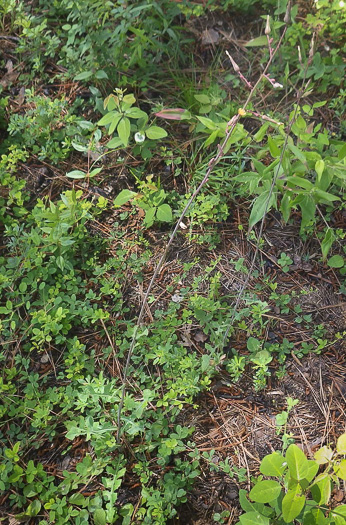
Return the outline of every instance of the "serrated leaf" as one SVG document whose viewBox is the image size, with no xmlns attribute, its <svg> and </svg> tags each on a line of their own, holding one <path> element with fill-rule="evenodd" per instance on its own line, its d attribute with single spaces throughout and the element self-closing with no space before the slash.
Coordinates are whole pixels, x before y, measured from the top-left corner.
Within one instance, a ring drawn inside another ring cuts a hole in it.
<svg viewBox="0 0 346 525">
<path fill-rule="evenodd" d="M 333 450 L 326 446 L 322 446 L 314 455 L 314 457 L 317 464 L 322 465 L 327 463 L 332 459 L 333 455 Z"/>
<path fill-rule="evenodd" d="M 336 449 L 339 454 L 346 454 L 346 433 L 344 433 L 338 438 L 337 443 Z"/>
<path fill-rule="evenodd" d="M 305 496 L 297 494 L 296 490 L 289 490 L 284 497 L 282 503 L 282 512 L 283 518 L 286 523 L 290 523 L 299 515 L 303 508 L 306 500 Z"/>
<path fill-rule="evenodd" d="M 276 499 L 279 495 L 281 491 L 281 487 L 279 483 L 275 481 L 271 480 L 264 480 L 259 482 L 250 490 L 249 497 L 254 501 L 260 503 L 267 503 Z"/>
<path fill-rule="evenodd" d="M 123 189 L 115 199 L 113 203 L 115 205 L 114 206 L 118 207 L 121 206 L 126 203 L 137 195 L 137 193 L 127 189 Z"/>
<path fill-rule="evenodd" d="M 159 221 L 168 222 L 172 222 L 173 218 L 172 215 L 172 211 L 171 207 L 167 204 L 161 204 L 157 209 L 157 211 L 156 216 Z"/>
<path fill-rule="evenodd" d="M 291 476 L 296 480 L 301 480 L 305 478 L 308 473 L 309 467 L 308 461 L 303 451 L 296 445 L 292 444 L 288 448 L 286 452 L 286 456 L 285 456 L 290 472 Z"/>
<path fill-rule="evenodd" d="M 167 136 L 167 132 L 162 128 L 157 126 L 152 126 L 146 130 L 145 131 L 146 136 L 150 139 L 152 140 L 156 140 L 164 138 Z"/>
<path fill-rule="evenodd" d="M 261 462 L 260 467 L 260 472 L 266 476 L 273 476 L 280 477 L 283 473 L 287 465 L 284 458 L 280 452 L 275 452 L 266 456 L 265 456 Z"/>
<path fill-rule="evenodd" d="M 128 118 L 124 117 L 120 121 L 117 127 L 117 131 L 119 136 L 122 141 L 124 146 L 127 147 L 129 139 L 131 126 Z"/>
<path fill-rule="evenodd" d="M 269 525 L 270 523 L 269 518 L 262 515 L 258 512 L 248 512 L 239 517 L 239 518 L 241 525 Z"/>
</svg>

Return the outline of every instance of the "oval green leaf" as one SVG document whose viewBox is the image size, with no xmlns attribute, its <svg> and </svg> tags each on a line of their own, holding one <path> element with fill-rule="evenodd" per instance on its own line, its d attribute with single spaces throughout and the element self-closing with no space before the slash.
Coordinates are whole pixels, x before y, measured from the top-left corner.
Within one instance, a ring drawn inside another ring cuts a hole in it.
<svg viewBox="0 0 346 525">
<path fill-rule="evenodd" d="M 299 495 L 296 492 L 296 490 L 289 490 L 284 497 L 282 503 L 282 510 L 283 518 L 286 523 L 290 523 L 299 515 L 303 508 L 305 503 L 305 496 Z"/>
<path fill-rule="evenodd" d="M 281 491 L 281 487 L 279 483 L 275 481 L 269 480 L 264 480 L 257 483 L 252 489 L 249 494 L 249 497 L 254 501 L 260 503 L 268 503 L 276 499 L 279 495 Z"/>
<path fill-rule="evenodd" d="M 146 130 L 145 133 L 148 138 L 152 140 L 156 140 L 164 138 L 167 136 L 167 132 L 162 128 L 157 126 L 152 126 Z"/>
<path fill-rule="evenodd" d="M 260 472 L 266 476 L 275 476 L 280 477 L 283 473 L 287 465 L 286 466 L 285 460 L 281 453 L 277 452 L 268 455 L 264 457 L 261 463 L 260 468 Z"/>
<path fill-rule="evenodd" d="M 305 478 L 308 472 L 309 468 L 308 461 L 303 451 L 296 445 L 293 444 L 288 447 L 286 454 L 286 461 L 287 461 L 291 476 L 296 480 L 301 480 Z"/>
</svg>

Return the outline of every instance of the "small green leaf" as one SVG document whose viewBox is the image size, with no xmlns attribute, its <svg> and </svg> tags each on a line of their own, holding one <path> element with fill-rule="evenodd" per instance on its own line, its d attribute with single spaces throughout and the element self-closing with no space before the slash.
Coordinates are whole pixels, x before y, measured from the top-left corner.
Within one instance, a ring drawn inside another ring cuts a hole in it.
<svg viewBox="0 0 346 525">
<path fill-rule="evenodd" d="M 328 227 L 323 240 L 322 239 L 321 247 L 322 255 L 324 260 L 325 260 L 328 254 L 335 239 L 335 235 L 334 234 L 333 229 Z"/>
<path fill-rule="evenodd" d="M 114 137 L 114 138 L 110 140 L 107 144 L 107 147 L 113 149 L 118 148 L 122 146 L 123 146 L 123 144 L 122 140 L 118 137 Z"/>
<path fill-rule="evenodd" d="M 90 78 L 91 76 L 92 78 L 93 72 L 91 71 L 85 71 L 80 73 L 74 77 L 74 80 L 85 80 Z"/>
<path fill-rule="evenodd" d="M 268 144 L 271 155 L 273 158 L 280 157 L 280 150 L 277 144 L 271 136 L 269 134 L 268 139 Z"/>
<path fill-rule="evenodd" d="M 261 463 L 260 468 L 260 472 L 266 476 L 273 476 L 280 477 L 283 473 L 287 465 L 284 458 L 281 453 L 277 452 L 268 455 L 264 457 Z"/>
<path fill-rule="evenodd" d="M 210 99 L 207 95 L 203 94 L 197 94 L 199 95 L 194 95 L 194 97 L 199 103 L 206 105 L 211 103 Z"/>
<path fill-rule="evenodd" d="M 322 446 L 314 455 L 314 456 L 316 463 L 320 465 L 328 463 L 331 460 L 333 456 L 333 450 L 326 446 Z"/>
<path fill-rule="evenodd" d="M 97 509 L 94 513 L 93 517 L 95 525 L 107 525 L 106 516 L 106 512 L 103 510 L 105 509 Z"/>
<path fill-rule="evenodd" d="M 136 101 L 136 100 L 133 94 L 128 94 L 123 97 L 123 101 L 125 104 L 129 104 L 131 105 L 135 103 Z"/>
<path fill-rule="evenodd" d="M 247 512 L 239 517 L 239 518 L 241 525 L 269 525 L 270 523 L 269 518 L 262 515 L 258 512 Z"/>
<path fill-rule="evenodd" d="M 338 454 L 346 454 L 346 433 L 344 433 L 338 438 L 337 443 L 337 447 L 336 447 Z"/>
<path fill-rule="evenodd" d="M 66 173 L 66 176 L 73 179 L 82 179 L 86 178 L 87 174 L 84 172 L 80 170 L 76 170 Z"/>
<path fill-rule="evenodd" d="M 254 202 L 251 212 L 249 220 L 249 230 L 257 223 L 262 220 L 265 214 L 270 211 L 270 210 L 276 203 L 276 197 L 274 193 L 270 194 L 270 190 L 266 190 L 257 197 Z"/>
<path fill-rule="evenodd" d="M 167 136 L 167 132 L 162 128 L 157 126 L 152 126 L 146 130 L 145 131 L 146 136 L 150 139 L 152 140 L 156 140 L 164 138 Z"/>
<path fill-rule="evenodd" d="M 126 203 L 137 195 L 137 193 L 127 189 L 123 189 L 115 199 L 113 203 L 115 205 L 114 206 L 118 207 L 121 206 Z"/>
<path fill-rule="evenodd" d="M 336 463 L 333 465 L 333 469 L 336 475 L 341 479 L 346 480 L 346 459 L 342 459 L 340 462 L 341 463 Z"/>
<path fill-rule="evenodd" d="M 328 474 L 323 473 L 316 478 L 314 484 L 311 488 L 311 493 L 314 499 L 319 505 L 323 505 L 328 503 L 330 499 L 331 493 L 331 480 Z"/>
<path fill-rule="evenodd" d="M 172 215 L 172 211 L 171 207 L 167 204 L 162 204 L 157 208 L 157 212 L 156 214 L 157 218 L 159 221 L 168 222 L 172 222 L 173 218 Z"/>
<path fill-rule="evenodd" d="M 342 505 L 335 507 L 331 512 L 331 516 L 334 520 L 335 521 L 335 525 L 345 525 L 346 519 L 346 505 Z"/>
<path fill-rule="evenodd" d="M 266 36 L 264 35 L 253 39 L 249 41 L 245 44 L 245 47 L 252 47 L 267 46 L 268 44 L 268 40 Z"/>
<path fill-rule="evenodd" d="M 328 266 L 330 266 L 332 268 L 342 268 L 344 265 L 344 260 L 342 256 L 340 255 L 333 255 L 328 261 Z"/>
<path fill-rule="evenodd" d="M 281 487 L 279 483 L 275 481 L 269 480 L 264 480 L 259 482 L 250 490 L 249 497 L 254 501 L 260 503 L 267 503 L 276 499 L 279 495 L 281 491 Z"/>
<path fill-rule="evenodd" d="M 106 114 L 98 121 L 98 125 L 101 126 L 105 126 L 110 124 L 113 120 L 114 119 L 118 118 L 118 122 L 120 120 L 121 116 L 121 115 L 119 112 L 115 111 L 111 111 Z"/>
<path fill-rule="evenodd" d="M 291 476 L 296 480 L 300 480 L 305 478 L 308 472 L 309 468 L 308 461 L 303 451 L 296 445 L 292 444 L 288 448 L 286 452 L 286 461 L 287 461 Z"/>
<path fill-rule="evenodd" d="M 143 111 L 136 107 L 126 110 L 125 114 L 128 117 L 137 119 L 142 118 L 147 118 L 147 114 Z"/>
<path fill-rule="evenodd" d="M 119 136 L 122 141 L 125 148 L 128 144 L 129 139 L 130 135 L 130 131 L 131 127 L 130 122 L 128 118 L 124 117 L 120 121 L 118 125 L 117 130 Z"/>
<path fill-rule="evenodd" d="M 290 523 L 299 515 L 303 508 L 306 500 L 305 496 L 297 494 L 296 490 L 289 490 L 284 497 L 282 503 L 282 512 L 283 518 L 286 523 Z"/>
<path fill-rule="evenodd" d="M 41 503 L 40 501 L 36 499 L 37 500 L 32 501 L 26 510 L 25 514 L 26 514 L 31 517 L 37 516 L 41 508 Z"/>
<path fill-rule="evenodd" d="M 318 160 L 315 164 L 315 170 L 317 174 L 317 181 L 320 182 L 325 166 L 325 164 L 323 160 Z"/>
</svg>

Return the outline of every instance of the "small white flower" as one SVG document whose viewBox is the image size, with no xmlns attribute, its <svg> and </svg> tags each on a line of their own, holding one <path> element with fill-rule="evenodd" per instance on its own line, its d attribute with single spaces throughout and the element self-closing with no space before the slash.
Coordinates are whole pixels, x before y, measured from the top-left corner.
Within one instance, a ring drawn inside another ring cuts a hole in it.
<svg viewBox="0 0 346 525">
<path fill-rule="evenodd" d="M 283 88 L 283 85 L 277 82 L 275 82 L 271 85 L 275 88 Z"/>
<path fill-rule="evenodd" d="M 137 132 L 134 137 L 135 138 L 135 142 L 138 143 L 143 143 L 145 139 L 145 135 L 143 133 L 139 132 Z"/>
</svg>

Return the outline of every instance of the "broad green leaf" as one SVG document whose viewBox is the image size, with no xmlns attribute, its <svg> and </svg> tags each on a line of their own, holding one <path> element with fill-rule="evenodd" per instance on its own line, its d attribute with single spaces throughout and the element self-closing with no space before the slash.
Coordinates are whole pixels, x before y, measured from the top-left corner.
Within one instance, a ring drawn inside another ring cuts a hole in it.
<svg viewBox="0 0 346 525">
<path fill-rule="evenodd" d="M 313 220 L 315 215 L 316 208 L 316 204 L 312 196 L 310 195 L 304 195 L 301 199 L 299 203 L 300 208 L 302 213 L 301 230 L 302 231 L 304 230 L 305 226 L 309 224 L 309 222 Z"/>
<path fill-rule="evenodd" d="M 108 129 L 108 135 L 110 135 L 114 132 L 117 127 L 119 122 L 122 117 L 122 115 L 118 114 L 116 114 L 113 118 Z"/>
<path fill-rule="evenodd" d="M 146 136 L 150 139 L 152 140 L 156 140 L 164 138 L 167 136 L 167 132 L 163 128 L 156 126 L 152 126 L 146 130 L 145 131 Z"/>
<path fill-rule="evenodd" d="M 246 496 L 247 492 L 243 489 L 239 489 L 239 501 L 242 509 L 246 512 L 254 512 L 262 514 L 264 514 L 263 509 L 264 511 L 265 507 L 263 503 L 256 503 L 250 502 Z"/>
<path fill-rule="evenodd" d="M 120 121 L 118 125 L 117 130 L 119 136 L 122 141 L 125 148 L 128 144 L 130 133 L 130 129 L 131 127 L 130 122 L 128 118 L 124 117 Z"/>
<path fill-rule="evenodd" d="M 249 496 L 253 501 L 260 503 L 267 503 L 276 499 L 279 495 L 281 491 L 281 486 L 277 481 L 269 480 L 264 480 L 257 483 L 250 491 Z"/>
<path fill-rule="evenodd" d="M 83 497 L 83 494 L 76 492 L 77 493 L 73 493 L 69 498 L 69 501 L 70 503 L 75 505 L 80 506 L 84 505 L 86 503 L 86 499 L 84 495 Z"/>
<path fill-rule="evenodd" d="M 111 123 L 113 119 L 115 119 L 117 116 L 119 121 L 121 117 L 121 114 L 116 111 L 111 111 L 106 114 L 98 121 L 98 125 L 101 126 L 105 126 Z"/>
<path fill-rule="evenodd" d="M 74 80 L 85 80 L 90 78 L 91 76 L 92 78 L 93 72 L 91 71 L 85 71 L 80 73 L 74 77 Z"/>
<path fill-rule="evenodd" d="M 197 94 L 199 95 L 194 95 L 194 97 L 199 103 L 206 105 L 211 103 L 210 99 L 207 95 L 203 94 Z"/>
<path fill-rule="evenodd" d="M 113 149 L 118 148 L 122 146 L 123 146 L 123 144 L 122 140 L 118 137 L 114 137 L 114 138 L 110 140 L 107 144 L 107 147 Z"/>
<path fill-rule="evenodd" d="M 315 461 L 320 465 L 328 463 L 332 458 L 333 456 L 333 450 L 326 446 L 322 446 L 314 455 Z"/>
<path fill-rule="evenodd" d="M 210 119 L 206 117 L 201 116 L 197 116 L 197 118 L 206 128 L 212 130 L 213 132 L 216 128 L 217 130 L 217 125 Z"/>
<path fill-rule="evenodd" d="M 75 150 L 77 151 L 84 152 L 88 151 L 88 146 L 79 144 L 73 141 L 72 140 L 72 145 Z"/>
<path fill-rule="evenodd" d="M 250 229 L 263 218 L 266 213 L 276 204 L 276 197 L 274 193 L 270 194 L 270 190 L 266 190 L 257 197 L 254 202 L 251 212 L 249 220 L 249 229 Z"/>
<path fill-rule="evenodd" d="M 311 488 L 311 493 L 314 499 L 319 505 L 323 505 L 328 503 L 330 499 L 331 493 L 331 480 L 328 474 L 323 473 L 316 478 L 316 480 Z"/>
<path fill-rule="evenodd" d="M 95 74 L 95 78 L 100 79 L 108 79 L 108 77 L 107 73 L 103 70 L 97 70 Z"/>
<path fill-rule="evenodd" d="M 272 157 L 275 158 L 280 156 L 280 150 L 277 144 L 273 138 L 269 135 L 268 138 L 268 144 L 270 152 Z"/>
<path fill-rule="evenodd" d="M 336 200 L 340 200 L 340 197 L 337 196 L 319 189 L 315 187 L 314 192 L 315 194 L 322 199 L 328 202 L 332 202 Z"/>
<path fill-rule="evenodd" d="M 123 189 L 115 199 L 113 204 L 114 204 L 115 207 L 121 206 L 137 195 L 137 193 L 127 189 Z"/>
<path fill-rule="evenodd" d="M 204 148 L 208 147 L 211 144 L 216 140 L 218 136 L 219 130 L 216 130 L 212 132 L 206 140 L 203 145 Z"/>
<path fill-rule="evenodd" d="M 89 172 L 89 177 L 93 177 L 95 176 L 102 171 L 103 168 L 101 166 L 100 168 L 96 168 Z"/>
<path fill-rule="evenodd" d="M 25 514 L 32 517 L 37 516 L 41 508 L 41 502 L 37 499 L 36 499 L 32 501 L 26 510 Z"/>
<path fill-rule="evenodd" d="M 291 208 L 290 204 L 291 202 L 291 198 L 288 191 L 286 191 L 282 199 L 281 198 L 280 210 L 283 216 L 284 221 L 287 223 L 290 216 Z"/>
<path fill-rule="evenodd" d="M 245 47 L 252 47 L 267 46 L 268 44 L 268 40 L 266 36 L 264 35 L 253 39 L 249 41 L 245 44 Z"/>
<path fill-rule="evenodd" d="M 286 178 L 287 182 L 293 183 L 295 185 L 303 188 L 309 190 L 311 190 L 314 186 L 311 182 L 301 177 L 297 176 L 289 176 Z"/>
<path fill-rule="evenodd" d="M 173 218 L 172 215 L 172 211 L 171 207 L 167 204 L 162 204 L 157 208 L 157 212 L 156 214 L 157 218 L 159 221 L 168 222 L 172 222 Z"/>
<path fill-rule="evenodd" d="M 136 100 L 133 94 L 128 94 L 123 97 L 123 101 L 125 104 L 129 104 L 131 105 L 135 103 L 136 101 Z"/>
<path fill-rule="evenodd" d="M 345 480 L 346 480 L 346 459 L 342 459 L 339 463 L 334 464 L 333 467 L 334 471 L 339 478 Z"/>
<path fill-rule="evenodd" d="M 155 214 L 157 209 L 156 207 L 153 207 L 146 210 L 145 217 L 143 223 L 146 227 L 150 227 L 153 225 L 154 221 Z"/>
<path fill-rule="evenodd" d="M 139 119 L 140 118 L 146 118 L 147 116 L 147 114 L 139 108 L 135 107 L 128 109 L 125 113 L 127 117 Z"/>
<path fill-rule="evenodd" d="M 296 445 L 292 444 L 288 448 L 286 452 L 286 459 L 290 471 L 290 475 L 296 480 L 301 480 L 305 478 L 308 473 L 309 467 L 308 461 L 303 451 Z"/>
<path fill-rule="evenodd" d="M 338 438 L 337 443 L 337 447 L 336 447 L 338 454 L 346 454 L 346 433 L 344 433 Z"/>
<path fill-rule="evenodd" d="M 107 525 L 106 516 L 106 514 L 105 510 L 101 509 L 97 509 L 94 513 L 93 517 L 95 525 Z"/>
<path fill-rule="evenodd" d="M 297 494 L 297 490 L 289 490 L 284 497 L 282 503 L 282 512 L 283 518 L 286 523 L 290 523 L 299 515 L 303 508 L 305 503 L 305 496 Z"/>
<path fill-rule="evenodd" d="M 253 137 L 256 142 L 261 142 L 266 135 L 268 127 L 269 127 L 269 122 L 267 122 L 263 124 Z"/>
<path fill-rule="evenodd" d="M 303 523 L 305 525 L 326 525 L 330 524 L 330 521 L 324 515 L 323 511 L 320 509 L 316 508 L 312 508 L 312 509 L 305 513 L 304 512 Z M 306 508 L 309 509 L 309 501 L 307 501 L 306 504 Z"/>
<path fill-rule="evenodd" d="M 317 174 L 317 181 L 320 182 L 325 166 L 325 164 L 323 160 L 318 160 L 315 164 L 315 170 Z"/>
<path fill-rule="evenodd" d="M 262 515 L 258 512 L 248 512 L 239 517 L 239 518 L 241 525 L 270 525 L 270 523 L 269 518 Z"/>
<path fill-rule="evenodd" d="M 319 465 L 316 462 L 312 460 L 308 460 L 308 472 L 306 475 L 304 479 L 309 483 L 313 480 L 317 473 L 319 469 Z"/>
<path fill-rule="evenodd" d="M 344 258 L 340 255 L 333 255 L 328 261 L 328 266 L 330 266 L 332 268 L 340 268 L 344 267 Z"/>
<path fill-rule="evenodd" d="M 65 175 L 68 177 L 74 179 L 84 179 L 87 175 L 86 173 L 80 170 L 75 170 L 70 172 L 69 172 Z"/>
<path fill-rule="evenodd" d="M 333 229 L 328 227 L 325 235 L 323 241 L 322 239 L 321 247 L 322 255 L 324 260 L 325 260 L 328 254 L 335 239 L 335 235 L 334 234 Z"/>
<path fill-rule="evenodd" d="M 295 156 L 298 159 L 302 162 L 305 163 L 306 161 L 306 157 L 304 153 L 296 146 L 292 144 L 288 144 L 288 147 Z"/>
<path fill-rule="evenodd" d="M 336 507 L 331 511 L 331 515 L 335 521 L 335 525 L 345 525 L 346 519 L 346 505 L 341 505 Z"/>
<path fill-rule="evenodd" d="M 260 468 L 260 472 L 266 476 L 273 476 L 280 477 L 283 473 L 287 465 L 286 466 L 285 460 L 281 453 L 275 452 L 266 456 L 265 456 L 261 462 Z"/>
</svg>

